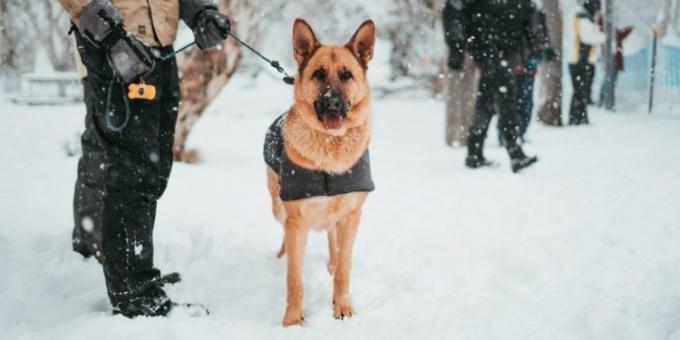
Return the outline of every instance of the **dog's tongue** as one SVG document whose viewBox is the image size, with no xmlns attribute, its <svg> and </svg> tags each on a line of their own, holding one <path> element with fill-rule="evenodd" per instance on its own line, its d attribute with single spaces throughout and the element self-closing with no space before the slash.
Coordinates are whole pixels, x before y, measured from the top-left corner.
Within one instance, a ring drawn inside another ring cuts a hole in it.
<svg viewBox="0 0 680 340">
<path fill-rule="evenodd" d="M 342 118 L 338 117 L 331 117 L 327 116 L 323 118 L 322 122 L 325 128 L 334 130 L 336 129 L 340 129 L 342 125 Z"/>
</svg>

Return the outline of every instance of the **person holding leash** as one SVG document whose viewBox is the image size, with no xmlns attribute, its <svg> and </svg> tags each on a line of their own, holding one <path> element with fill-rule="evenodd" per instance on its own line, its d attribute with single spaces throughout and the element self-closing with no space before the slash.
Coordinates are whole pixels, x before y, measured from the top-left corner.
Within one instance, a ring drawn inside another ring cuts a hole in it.
<svg viewBox="0 0 680 340">
<path fill-rule="evenodd" d="M 74 203 L 73 249 L 86 257 L 94 256 L 102 265 L 107 289 L 114 313 L 132 318 L 139 316 L 164 316 L 179 306 L 190 307 L 198 313 L 204 314 L 208 311 L 198 305 L 178 305 L 166 295 L 162 285 L 179 281 L 179 274 L 163 275 L 153 265 L 154 248 L 153 233 L 157 203 L 166 188 L 172 167 L 174 130 L 179 102 L 179 80 L 173 46 L 180 18 L 192 29 L 199 47 L 205 49 L 215 47 L 228 37 L 231 23 L 210 0 L 59 0 L 71 17 L 79 54 L 87 70 L 84 86 L 89 98 L 86 103 L 85 131 L 82 136 L 82 155 L 79 161 Z"/>
</svg>

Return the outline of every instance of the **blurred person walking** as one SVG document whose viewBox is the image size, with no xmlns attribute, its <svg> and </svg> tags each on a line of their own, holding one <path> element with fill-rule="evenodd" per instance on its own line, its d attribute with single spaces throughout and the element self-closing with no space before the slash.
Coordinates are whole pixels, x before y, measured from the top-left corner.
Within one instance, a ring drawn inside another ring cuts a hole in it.
<svg viewBox="0 0 680 340">
<path fill-rule="evenodd" d="M 483 155 L 483 146 L 492 116 L 498 111 L 503 136 L 513 172 L 517 172 L 537 162 L 538 157 L 527 157 L 517 142 L 520 125 L 517 102 L 518 90 L 517 72 L 525 67 L 528 61 L 524 52 L 527 46 L 538 46 L 538 38 L 532 28 L 534 6 L 531 0 L 486 0 L 482 1 L 468 0 L 448 0 L 444 8 L 443 19 L 446 42 L 450 50 L 448 64 L 451 70 L 459 70 L 463 67 L 465 50 L 471 54 L 481 74 L 479 82 L 474 116 L 467 141 L 468 151 L 465 163 L 470 169 L 496 165 L 494 161 L 487 160 Z"/>
<path fill-rule="evenodd" d="M 530 124 L 534 106 L 534 86 L 539 64 L 544 61 L 548 62 L 556 59 L 557 56 L 555 50 L 550 45 L 545 13 L 538 9 L 534 9 L 532 24 L 532 30 L 534 31 L 535 41 L 526 41 L 524 52 L 524 57 L 527 61 L 523 68 L 516 68 L 514 72 L 516 76 L 518 87 L 518 109 L 520 124 L 518 134 L 520 142 L 524 143 L 526 133 Z M 504 145 L 502 127 L 499 122 L 498 127 L 500 145 Z M 538 44 L 533 47 L 532 44 Z"/>
</svg>

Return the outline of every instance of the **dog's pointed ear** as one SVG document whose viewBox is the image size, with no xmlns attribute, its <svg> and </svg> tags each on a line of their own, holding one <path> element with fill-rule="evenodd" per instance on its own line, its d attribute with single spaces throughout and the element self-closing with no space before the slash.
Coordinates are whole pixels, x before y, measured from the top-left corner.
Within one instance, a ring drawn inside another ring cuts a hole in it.
<svg viewBox="0 0 680 340">
<path fill-rule="evenodd" d="M 376 37 L 376 28 L 375 24 L 372 20 L 368 20 L 363 23 L 360 26 L 346 46 L 358 59 L 362 64 L 362 66 L 366 67 L 373 57 Z"/>
<path fill-rule="evenodd" d="M 304 19 L 299 18 L 295 20 L 293 28 L 293 40 L 294 56 L 299 66 L 304 65 L 313 54 L 321 45 L 314 33 L 311 27 Z"/>
</svg>

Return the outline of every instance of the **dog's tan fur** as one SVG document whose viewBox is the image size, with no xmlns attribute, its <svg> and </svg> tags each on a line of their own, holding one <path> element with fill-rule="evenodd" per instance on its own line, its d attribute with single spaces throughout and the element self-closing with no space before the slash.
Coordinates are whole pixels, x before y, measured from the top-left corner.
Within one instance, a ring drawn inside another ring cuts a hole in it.
<svg viewBox="0 0 680 340">
<path fill-rule="evenodd" d="M 293 30 L 294 53 L 300 69 L 295 84 L 295 103 L 288 113 L 283 129 L 285 140 L 285 151 L 291 161 L 305 168 L 333 173 L 343 173 L 350 169 L 366 151 L 370 140 L 372 121 L 370 88 L 366 76 L 367 63 L 372 59 L 375 40 L 375 24 L 370 20 L 363 23 L 346 46 L 324 46 L 319 43 L 309 25 L 303 19 L 296 19 Z M 308 233 L 311 229 L 326 230 L 328 234 L 329 255 L 328 270 L 334 276 L 333 313 L 335 318 L 351 317 L 354 313 L 349 297 L 349 280 L 354 242 L 358 228 L 362 207 L 367 197 L 367 192 L 358 192 L 330 197 L 316 197 L 292 201 L 282 201 L 279 196 L 280 188 L 278 175 L 269 168 L 267 177 L 274 217 L 284 226 L 284 240 L 278 255 L 280 257 L 287 254 L 287 306 L 283 322 L 284 326 L 301 325 L 303 321 L 303 289 L 301 273 L 304 253 Z M 333 86 L 340 88 L 351 104 L 349 111 L 340 128 L 327 130 L 317 117 L 313 103 L 324 89 L 312 76 L 314 70 L 322 66 L 328 70 L 329 80 Z M 349 70 L 353 76 L 350 81 L 342 82 L 338 79 L 337 72 L 344 69 Z"/>
</svg>

